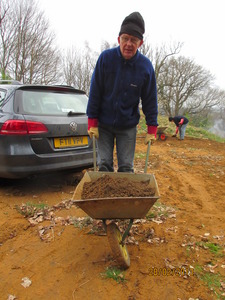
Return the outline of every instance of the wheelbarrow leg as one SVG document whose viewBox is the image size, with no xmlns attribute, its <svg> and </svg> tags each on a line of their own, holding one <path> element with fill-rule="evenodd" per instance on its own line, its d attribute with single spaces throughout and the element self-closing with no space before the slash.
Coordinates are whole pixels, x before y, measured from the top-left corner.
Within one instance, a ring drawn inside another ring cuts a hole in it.
<svg viewBox="0 0 225 300">
<path fill-rule="evenodd" d="M 107 233 L 107 228 L 106 219 L 102 219 L 103 225 L 104 228 L 106 233 Z"/>
<path fill-rule="evenodd" d="M 122 237 L 121 243 L 125 244 L 124 243 L 124 242 L 129 233 L 131 228 L 133 224 L 134 219 L 130 219 L 130 221 L 127 228 L 123 234 Z M 106 232 L 107 232 L 107 228 L 106 219 L 101 220 L 103 221 L 103 226 Z"/>
<path fill-rule="evenodd" d="M 122 239 L 121 243 L 124 243 L 125 238 L 127 237 L 131 228 L 133 224 L 133 221 L 135 220 L 132 219 L 131 218 L 127 228 L 124 233 L 122 237 Z"/>
</svg>

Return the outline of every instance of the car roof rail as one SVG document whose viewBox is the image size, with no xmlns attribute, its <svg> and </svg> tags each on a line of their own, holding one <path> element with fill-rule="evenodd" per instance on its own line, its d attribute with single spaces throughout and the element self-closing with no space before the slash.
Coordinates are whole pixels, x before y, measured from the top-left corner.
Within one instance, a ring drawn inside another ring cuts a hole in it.
<svg viewBox="0 0 225 300">
<path fill-rule="evenodd" d="M 10 80 L 12 79 L 8 80 L 0 80 L 0 84 L 7 84 L 18 85 L 22 85 L 22 83 L 16 80 Z"/>
</svg>

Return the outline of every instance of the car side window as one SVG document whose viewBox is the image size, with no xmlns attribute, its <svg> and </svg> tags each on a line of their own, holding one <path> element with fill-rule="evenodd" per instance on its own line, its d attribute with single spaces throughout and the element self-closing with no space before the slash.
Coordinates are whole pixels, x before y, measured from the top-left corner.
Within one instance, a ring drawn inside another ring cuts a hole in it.
<svg viewBox="0 0 225 300">
<path fill-rule="evenodd" d="M 0 90 L 0 109 L 2 105 L 5 98 L 6 92 L 2 90 Z"/>
</svg>

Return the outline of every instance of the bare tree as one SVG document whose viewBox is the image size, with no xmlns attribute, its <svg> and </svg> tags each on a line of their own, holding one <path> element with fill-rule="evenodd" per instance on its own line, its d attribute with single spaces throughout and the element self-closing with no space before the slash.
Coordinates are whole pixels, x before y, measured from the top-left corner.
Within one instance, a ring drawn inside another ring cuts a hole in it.
<svg viewBox="0 0 225 300">
<path fill-rule="evenodd" d="M 169 115 L 187 112 L 188 114 L 205 113 L 210 112 L 211 108 L 220 105 L 220 107 L 224 100 L 224 92 L 218 89 L 212 87 L 214 78 L 210 73 L 190 59 L 181 56 L 177 57 L 183 45 L 181 42 L 175 42 L 168 45 L 163 44 L 159 47 L 154 48 L 150 46 L 146 38 L 139 51 L 146 56 L 152 61 L 155 71 L 158 92 L 159 104 L 161 111 Z"/>
<path fill-rule="evenodd" d="M 104 40 L 101 45 L 101 52 L 108 49 L 117 47 L 119 45 L 117 43 L 113 43 L 111 44 L 107 41 Z"/>
<path fill-rule="evenodd" d="M 221 99 L 217 90 L 210 88 L 213 82 L 214 77 L 207 71 L 190 59 L 181 56 L 176 59 L 173 57 L 169 59 L 163 67 L 163 72 L 161 72 L 158 79 L 159 89 L 159 104 L 168 115 L 178 114 L 185 111 L 190 113 L 199 112 L 204 109 L 212 107 L 218 104 Z"/>
<path fill-rule="evenodd" d="M 86 47 L 82 51 L 78 51 L 77 49 L 73 47 L 67 51 L 65 58 L 63 60 L 63 78 L 67 85 L 70 85 L 82 90 L 89 94 L 89 90 L 91 81 L 91 77 L 94 69 L 96 58 L 96 53 L 92 52 L 87 42 L 85 46 Z"/>
<path fill-rule="evenodd" d="M 196 92 L 193 97 L 190 97 L 187 102 L 187 107 L 186 111 L 191 114 L 202 113 L 200 112 L 207 111 L 211 111 L 212 108 L 221 106 L 221 103 L 223 103 L 225 98 L 225 93 L 222 91 L 216 88 L 207 87 L 201 91 Z"/>
<path fill-rule="evenodd" d="M 159 74 L 163 71 L 163 67 L 166 63 L 169 58 L 179 54 L 180 51 L 183 45 L 183 43 L 179 42 L 172 42 L 171 44 L 167 45 L 163 44 L 154 48 L 150 46 L 150 45 L 147 39 L 146 39 L 142 45 L 140 49 L 140 52 L 144 55 L 148 57 L 151 61 L 153 65 L 155 71 L 156 81 L 158 81 Z"/>
<path fill-rule="evenodd" d="M 1 75 L 2 79 L 5 79 L 10 76 L 7 76 L 8 70 L 8 68 L 13 59 L 12 56 L 15 49 L 15 43 L 16 29 L 17 22 L 12 16 L 13 11 L 12 9 L 14 2 L 13 0 L 6 1 L 0 0 L 0 63 Z"/>
<path fill-rule="evenodd" d="M 1 0 L 5 3 L 9 3 L 7 11 L 5 15 L 5 27 L 1 26 L 2 30 L 1 39 L 1 44 L 4 50 L 5 56 L 1 58 L 1 65 L 4 61 L 4 69 L 15 79 L 27 83 L 43 83 L 45 84 L 57 82 L 60 75 L 59 70 L 60 56 L 58 51 L 54 46 L 54 41 L 55 37 L 53 33 L 49 32 L 48 27 L 49 29 L 48 23 L 44 17 L 44 13 L 39 11 L 35 0 L 10 0 L 9 1 Z"/>
</svg>

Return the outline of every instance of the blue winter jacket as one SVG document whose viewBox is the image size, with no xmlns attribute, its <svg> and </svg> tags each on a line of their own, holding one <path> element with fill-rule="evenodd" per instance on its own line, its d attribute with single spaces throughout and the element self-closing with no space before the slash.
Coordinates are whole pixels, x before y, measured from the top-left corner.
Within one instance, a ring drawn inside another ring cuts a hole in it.
<svg viewBox="0 0 225 300">
<path fill-rule="evenodd" d="M 152 64 L 149 59 L 137 51 L 134 57 L 129 60 L 125 60 L 122 56 L 120 51 L 120 47 L 104 50 L 99 57 L 94 71 L 92 77 L 88 104 L 87 109 L 87 114 L 89 118 L 97 119 L 100 123 L 113 126 L 119 128 L 130 128 L 136 126 L 139 122 L 140 117 L 139 108 L 140 98 L 142 103 L 142 109 L 145 115 L 147 125 L 157 126 L 158 105 L 157 104 L 157 92 L 155 74 Z"/>
</svg>

